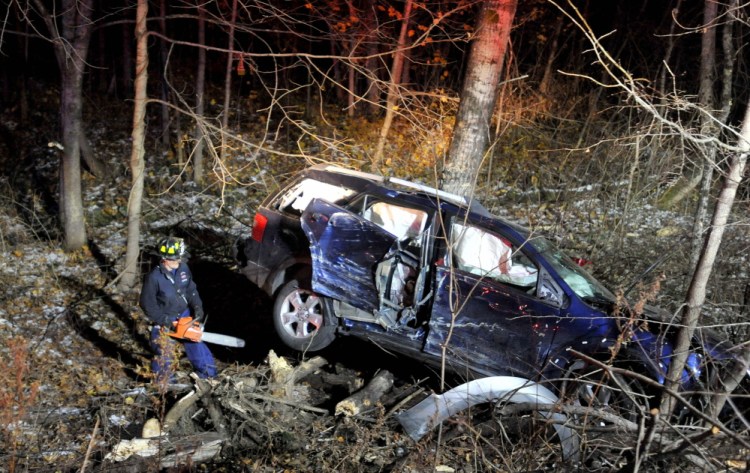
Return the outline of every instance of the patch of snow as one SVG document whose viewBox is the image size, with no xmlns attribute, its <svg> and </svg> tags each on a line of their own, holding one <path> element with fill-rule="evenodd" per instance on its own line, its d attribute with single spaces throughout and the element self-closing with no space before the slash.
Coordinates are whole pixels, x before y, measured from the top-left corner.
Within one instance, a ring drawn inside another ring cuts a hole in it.
<svg viewBox="0 0 750 473">
<path fill-rule="evenodd" d="M 121 427 L 125 427 L 129 425 L 131 423 L 126 417 L 114 414 L 109 415 L 109 421 L 111 425 L 113 425 Z"/>
</svg>

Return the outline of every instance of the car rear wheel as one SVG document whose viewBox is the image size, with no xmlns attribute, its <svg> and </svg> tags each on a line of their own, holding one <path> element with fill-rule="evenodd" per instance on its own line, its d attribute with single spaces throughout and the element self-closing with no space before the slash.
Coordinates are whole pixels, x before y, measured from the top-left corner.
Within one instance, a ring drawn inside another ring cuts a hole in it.
<svg viewBox="0 0 750 473">
<path fill-rule="evenodd" d="M 292 279 L 281 288 L 275 300 L 273 315 L 275 329 L 284 344 L 298 351 L 318 351 L 328 346 L 335 339 L 335 327 L 327 322 L 322 298 L 310 289 L 311 285 L 309 279 Z"/>
</svg>

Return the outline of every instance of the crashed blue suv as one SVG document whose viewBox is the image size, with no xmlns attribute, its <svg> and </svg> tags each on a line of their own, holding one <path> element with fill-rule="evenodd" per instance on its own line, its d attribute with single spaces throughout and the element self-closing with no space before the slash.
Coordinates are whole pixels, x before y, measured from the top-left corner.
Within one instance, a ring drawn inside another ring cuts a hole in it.
<svg viewBox="0 0 750 473">
<path fill-rule="evenodd" d="M 302 172 L 264 201 L 256 213 L 251 236 L 239 240 L 237 256 L 242 273 L 274 299 L 273 320 L 278 335 L 287 346 L 303 352 L 325 349 L 338 335 L 352 335 L 375 343 L 382 347 L 431 364 L 445 363 L 456 372 L 481 376 L 510 375 L 543 382 L 562 379 L 571 372 L 587 369 L 575 353 L 631 368 L 660 382 L 664 379 L 672 353 L 669 325 L 656 322 L 658 311 L 649 309 L 650 322 L 616 310 L 616 296 L 543 236 L 493 215 L 475 201 L 407 181 L 320 164 Z M 721 352 L 718 339 L 703 331 L 688 360 L 682 383 L 688 385 L 699 379 L 708 359 Z"/>
</svg>

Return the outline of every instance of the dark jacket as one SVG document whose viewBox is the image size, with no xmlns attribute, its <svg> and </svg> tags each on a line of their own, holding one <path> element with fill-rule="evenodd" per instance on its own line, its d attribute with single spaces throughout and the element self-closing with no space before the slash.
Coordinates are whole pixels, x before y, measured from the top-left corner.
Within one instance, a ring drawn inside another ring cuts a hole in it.
<svg viewBox="0 0 750 473">
<path fill-rule="evenodd" d="M 202 313 L 202 302 L 199 295 L 190 270 L 185 262 L 181 262 L 174 275 L 160 264 L 149 273 L 145 278 L 140 297 L 140 305 L 148 317 L 156 324 L 170 328 L 172 323 L 189 308 L 194 312 L 199 309 Z"/>
</svg>

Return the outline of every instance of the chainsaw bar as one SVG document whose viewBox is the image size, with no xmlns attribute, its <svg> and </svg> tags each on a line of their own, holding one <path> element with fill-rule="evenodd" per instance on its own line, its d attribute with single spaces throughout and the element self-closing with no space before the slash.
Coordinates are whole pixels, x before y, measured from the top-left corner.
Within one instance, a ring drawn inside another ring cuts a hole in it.
<svg viewBox="0 0 750 473">
<path fill-rule="evenodd" d="M 196 342 L 206 342 L 225 346 L 241 348 L 245 346 L 245 341 L 239 338 L 220 334 L 203 331 L 203 325 L 190 316 L 184 316 L 173 322 L 173 330 L 167 334 L 174 338 Z"/>
<path fill-rule="evenodd" d="M 245 341 L 239 338 L 221 334 L 208 332 L 203 332 L 201 337 L 201 341 L 209 343 L 232 347 L 236 347 L 241 348 L 245 346 Z"/>
</svg>

